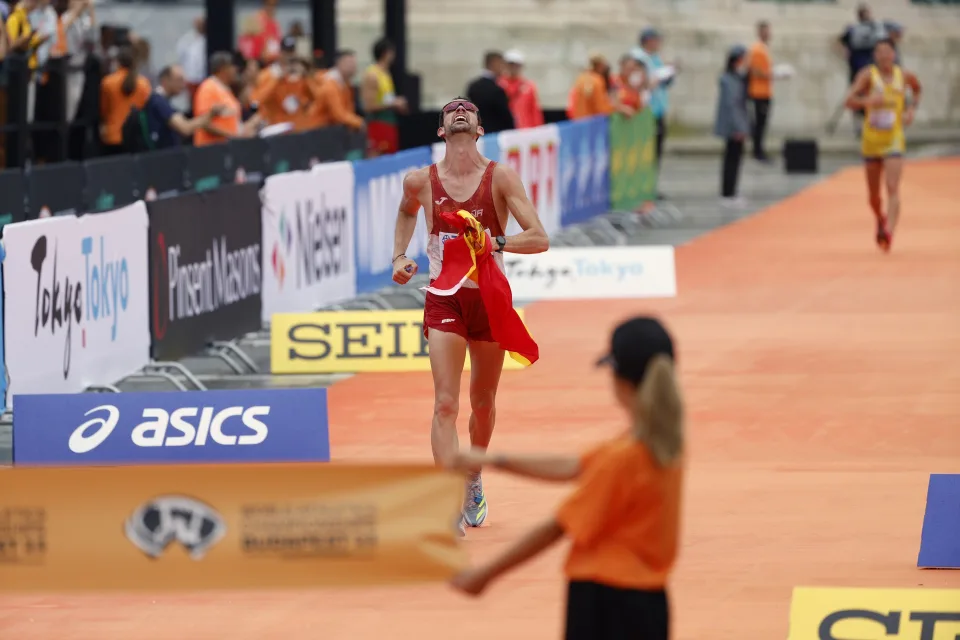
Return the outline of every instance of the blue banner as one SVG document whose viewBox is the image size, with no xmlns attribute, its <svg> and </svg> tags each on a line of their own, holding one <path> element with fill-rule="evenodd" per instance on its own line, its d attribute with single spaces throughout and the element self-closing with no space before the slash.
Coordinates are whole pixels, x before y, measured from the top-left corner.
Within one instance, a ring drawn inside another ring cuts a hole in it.
<svg viewBox="0 0 960 640">
<path fill-rule="evenodd" d="M 7 377 L 5 368 L 4 343 L 4 319 L 3 304 L 4 300 L 3 277 L 3 266 L 2 264 L 5 259 L 5 250 L 2 241 L 0 241 L 0 406 L 6 407 Z"/>
<path fill-rule="evenodd" d="M 921 568 L 952 569 L 960 569 L 960 474 L 932 474 L 929 479 L 926 505 L 922 528 L 920 547 L 917 566 Z"/>
<path fill-rule="evenodd" d="M 481 137 L 481 141 L 483 150 L 483 155 L 487 158 L 492 160 L 499 161 L 500 157 L 499 134 L 497 132 L 492 134 L 486 134 Z"/>
<path fill-rule="evenodd" d="M 608 126 L 606 117 L 596 117 L 588 119 L 558 123 L 560 135 L 561 217 L 562 226 L 581 222 L 610 210 L 609 196 L 608 145 Z"/>
<path fill-rule="evenodd" d="M 13 459 L 15 465 L 62 465 L 66 466 L 169 463 L 278 462 L 325 462 L 330 460 L 326 389 L 275 389 L 103 394 L 95 393 L 14 396 Z"/>
<path fill-rule="evenodd" d="M 427 166 L 432 162 L 430 147 L 421 147 L 387 156 L 354 162 L 356 228 L 355 237 L 357 277 L 357 293 L 366 293 L 392 284 L 392 260 L 394 256 L 394 237 L 398 208 L 401 200 L 403 178 L 409 171 Z M 421 213 L 418 218 L 414 233 L 405 255 L 417 262 L 421 272 L 428 270 L 426 221 Z"/>
</svg>

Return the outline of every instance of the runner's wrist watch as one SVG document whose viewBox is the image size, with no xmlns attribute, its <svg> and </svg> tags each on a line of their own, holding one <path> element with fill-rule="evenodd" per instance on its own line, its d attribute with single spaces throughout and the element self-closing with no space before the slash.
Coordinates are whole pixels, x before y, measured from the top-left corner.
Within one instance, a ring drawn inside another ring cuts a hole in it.
<svg viewBox="0 0 960 640">
<path fill-rule="evenodd" d="M 502 252 L 506 244 L 506 236 L 497 236 L 495 239 L 497 246 L 496 252 Z"/>
</svg>

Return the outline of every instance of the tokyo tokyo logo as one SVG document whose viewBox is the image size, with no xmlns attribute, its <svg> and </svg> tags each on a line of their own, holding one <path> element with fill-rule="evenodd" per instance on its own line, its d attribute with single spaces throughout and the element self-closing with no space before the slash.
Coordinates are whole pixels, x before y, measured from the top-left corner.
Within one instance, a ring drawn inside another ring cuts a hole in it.
<svg viewBox="0 0 960 640">
<path fill-rule="evenodd" d="M 279 240 L 275 241 L 271 251 L 271 264 L 274 275 L 281 289 L 285 281 L 287 268 L 284 256 L 289 255 L 293 244 L 293 233 L 290 225 L 287 219 L 285 211 L 282 211 L 279 219 L 277 231 Z"/>
</svg>

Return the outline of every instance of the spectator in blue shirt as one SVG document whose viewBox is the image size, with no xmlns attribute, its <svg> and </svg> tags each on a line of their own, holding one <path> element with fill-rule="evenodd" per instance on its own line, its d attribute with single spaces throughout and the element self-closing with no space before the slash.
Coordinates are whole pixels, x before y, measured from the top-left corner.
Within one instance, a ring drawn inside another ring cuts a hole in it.
<svg viewBox="0 0 960 640">
<path fill-rule="evenodd" d="M 197 130 L 209 125 L 211 121 L 222 113 L 224 106 L 218 105 L 204 115 L 190 119 L 174 109 L 170 101 L 185 91 L 186 85 L 183 69 L 176 64 L 162 69 L 159 75 L 157 87 L 144 106 L 148 133 L 148 146 L 153 149 L 159 149 L 179 146 L 184 138 L 189 138 Z"/>
<path fill-rule="evenodd" d="M 655 147 L 657 163 L 661 163 L 664 142 L 666 133 L 666 118 L 669 106 L 668 91 L 678 69 L 678 64 L 669 65 L 662 60 L 659 53 L 662 41 L 661 33 L 652 28 L 647 28 L 640 33 L 639 46 L 631 52 L 635 60 L 644 65 L 647 70 L 651 88 L 649 107 L 656 120 L 656 142 Z M 661 69 L 672 65 L 674 74 L 663 78 Z M 663 199 L 662 194 L 658 194 L 658 198 Z"/>
</svg>

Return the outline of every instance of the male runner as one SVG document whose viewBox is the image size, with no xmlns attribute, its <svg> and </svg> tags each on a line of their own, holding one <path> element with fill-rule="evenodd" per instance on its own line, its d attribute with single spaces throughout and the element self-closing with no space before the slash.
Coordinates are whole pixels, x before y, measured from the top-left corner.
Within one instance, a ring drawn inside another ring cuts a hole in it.
<svg viewBox="0 0 960 640">
<path fill-rule="evenodd" d="M 900 186 L 905 148 L 904 129 L 912 124 L 921 93 L 921 86 L 916 77 L 895 63 L 896 53 L 894 43 L 887 38 L 875 44 L 874 63 L 858 72 L 846 100 L 847 107 L 855 111 L 864 108 L 865 114 L 862 137 L 862 153 L 865 163 L 869 202 L 877 221 L 876 241 L 882 250 L 889 251 L 900 212 Z M 881 179 L 885 179 L 888 202 L 886 216 L 882 211 Z M 908 104 L 906 94 L 907 87 L 912 91 L 912 101 Z"/>
<path fill-rule="evenodd" d="M 548 237 L 517 173 L 509 168 L 483 157 L 478 151 L 476 141 L 484 133 L 477 107 L 466 99 L 458 98 L 442 107 L 438 136 L 446 141 L 446 155 L 439 163 L 409 173 L 404 177 L 402 198 L 397 219 L 393 257 L 393 280 L 401 285 L 407 283 L 417 271 L 417 265 L 404 254 L 413 235 L 421 205 L 426 217 L 431 282 L 440 274 L 444 242 L 457 236 L 459 230 L 442 220 L 441 213 L 466 210 L 484 225 L 497 252 L 493 258 L 503 270 L 502 251 L 529 254 L 546 251 L 549 245 Z M 427 335 L 435 392 L 435 402 L 431 433 L 431 442 L 435 463 L 447 466 L 460 454 L 456 424 L 459 408 L 460 382 L 467 350 L 471 361 L 469 434 L 472 446 L 485 450 L 490 442 L 495 420 L 495 399 L 504 359 L 504 352 L 493 339 L 479 289 L 474 282 L 468 281 L 453 295 L 444 297 L 427 292 L 424 313 L 424 331 Z M 465 523 L 473 527 L 479 527 L 487 516 L 487 506 L 478 472 L 470 478 L 460 526 L 461 535 Z M 505 231 L 511 213 L 524 231 L 506 238 Z"/>
</svg>

